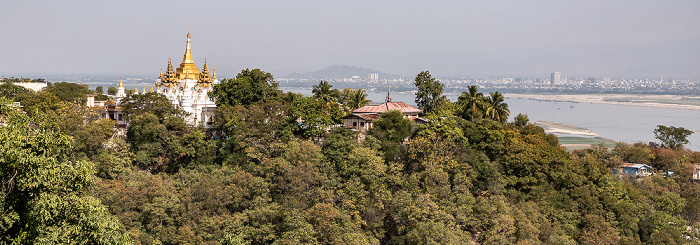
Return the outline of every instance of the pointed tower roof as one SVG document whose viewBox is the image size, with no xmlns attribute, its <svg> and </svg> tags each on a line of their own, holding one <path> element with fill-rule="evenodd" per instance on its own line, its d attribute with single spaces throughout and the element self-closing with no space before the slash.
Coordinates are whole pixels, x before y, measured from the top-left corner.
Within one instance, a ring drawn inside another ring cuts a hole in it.
<svg viewBox="0 0 700 245">
<path fill-rule="evenodd" d="M 144 85 L 143 90 L 144 95 L 147 91 L 146 90 L 146 86 L 145 87 Z"/>
<path fill-rule="evenodd" d="M 189 29 L 188 29 L 186 46 L 186 50 L 184 55 L 183 60 L 179 68 L 177 68 L 176 74 L 178 79 L 197 79 L 199 74 L 199 70 L 196 66 L 193 60 L 191 52 L 191 44 L 190 37 L 191 37 Z"/>
<path fill-rule="evenodd" d="M 388 92 L 387 96 L 385 100 L 385 102 L 392 102 L 391 96 L 390 93 L 390 86 L 388 86 Z"/>
<path fill-rule="evenodd" d="M 121 88 L 123 88 L 122 77 L 120 77 L 120 82 L 118 87 Z"/>
<path fill-rule="evenodd" d="M 205 57 L 205 61 L 202 72 L 199 75 L 199 83 L 207 83 L 213 80 L 211 75 L 209 72 L 207 63 L 207 59 Z"/>
</svg>

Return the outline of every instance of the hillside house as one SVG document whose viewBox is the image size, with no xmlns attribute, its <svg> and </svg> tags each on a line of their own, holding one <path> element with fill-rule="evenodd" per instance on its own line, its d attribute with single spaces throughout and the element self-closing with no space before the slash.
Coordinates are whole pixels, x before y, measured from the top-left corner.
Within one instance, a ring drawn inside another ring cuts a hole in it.
<svg viewBox="0 0 700 245">
<path fill-rule="evenodd" d="M 621 175 L 633 177 L 643 177 L 648 176 L 653 174 L 651 166 L 645 164 L 625 163 L 624 163 L 619 165 L 619 170 L 618 170 Z"/>
<path fill-rule="evenodd" d="M 404 116 L 404 117 L 421 123 L 424 121 L 418 116 L 423 111 L 403 102 L 392 102 L 390 94 L 388 94 L 385 103 L 378 105 L 369 105 L 361 107 L 353 111 L 351 115 L 343 117 L 343 126 L 357 130 L 369 129 L 372 127 L 373 121 L 379 118 L 381 114 L 394 110 L 399 110 Z"/>
</svg>

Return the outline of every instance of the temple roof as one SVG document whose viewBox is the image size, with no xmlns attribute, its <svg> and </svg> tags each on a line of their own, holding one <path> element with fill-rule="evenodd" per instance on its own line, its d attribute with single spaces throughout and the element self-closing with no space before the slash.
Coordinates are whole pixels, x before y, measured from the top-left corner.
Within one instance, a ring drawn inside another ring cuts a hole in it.
<svg viewBox="0 0 700 245">
<path fill-rule="evenodd" d="M 382 113 L 387 112 L 393 110 L 398 110 L 404 113 L 420 113 L 423 111 L 403 102 L 387 102 L 379 105 L 373 105 L 363 106 L 351 112 L 354 113 Z"/>
</svg>

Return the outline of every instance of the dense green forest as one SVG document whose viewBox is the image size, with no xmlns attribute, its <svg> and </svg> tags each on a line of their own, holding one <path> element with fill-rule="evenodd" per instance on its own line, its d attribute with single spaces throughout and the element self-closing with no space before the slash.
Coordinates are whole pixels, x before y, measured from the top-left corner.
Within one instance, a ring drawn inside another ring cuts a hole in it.
<svg viewBox="0 0 700 245">
<path fill-rule="evenodd" d="M 355 132 L 336 125 L 352 110 L 368 103 L 364 89 L 335 89 L 325 81 L 313 87 L 313 97 L 279 91 L 272 74 L 256 69 L 243 71 L 234 78 L 225 79 L 209 93 L 218 103 L 213 128 L 186 125 L 183 111 L 173 107 L 165 97 L 155 93 L 131 94 L 121 102 L 130 122 L 123 137 L 114 136 L 114 121 L 99 118 L 95 111 L 84 106 L 86 95 L 102 93 L 73 83 L 56 83 L 36 93 L 10 83 L 0 85 L 0 223 L 0 244 L 335 244 L 698 244 L 700 236 L 700 183 L 692 181 L 693 163 L 700 163 L 700 153 L 683 149 L 685 132 L 673 127 L 658 128 L 659 143 L 618 143 L 612 150 L 600 145 L 570 153 L 560 146 L 556 137 L 529 123 L 526 115 L 516 115 L 514 122 L 508 122 L 508 106 L 499 92 L 482 95 L 474 85 L 453 102 L 441 95 L 444 87 L 426 71 L 416 75 L 416 103 L 424 112 L 425 124 L 417 124 L 397 111 L 382 114 L 370 131 Z M 647 164 L 658 170 L 656 174 L 643 178 L 615 177 L 611 170 L 624 162 Z M 20 102 L 23 107 L 14 107 L 10 102 Z"/>
</svg>

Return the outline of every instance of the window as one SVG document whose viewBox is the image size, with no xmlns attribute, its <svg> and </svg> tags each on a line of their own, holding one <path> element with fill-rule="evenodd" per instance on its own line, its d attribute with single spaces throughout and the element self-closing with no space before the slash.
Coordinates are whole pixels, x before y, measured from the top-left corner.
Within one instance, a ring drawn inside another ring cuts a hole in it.
<svg viewBox="0 0 700 245">
<path fill-rule="evenodd" d="M 361 122 L 360 126 L 363 127 L 365 126 L 365 123 L 363 122 Z"/>
<path fill-rule="evenodd" d="M 357 122 L 353 122 L 353 127 L 356 127 L 357 126 Z"/>
</svg>

